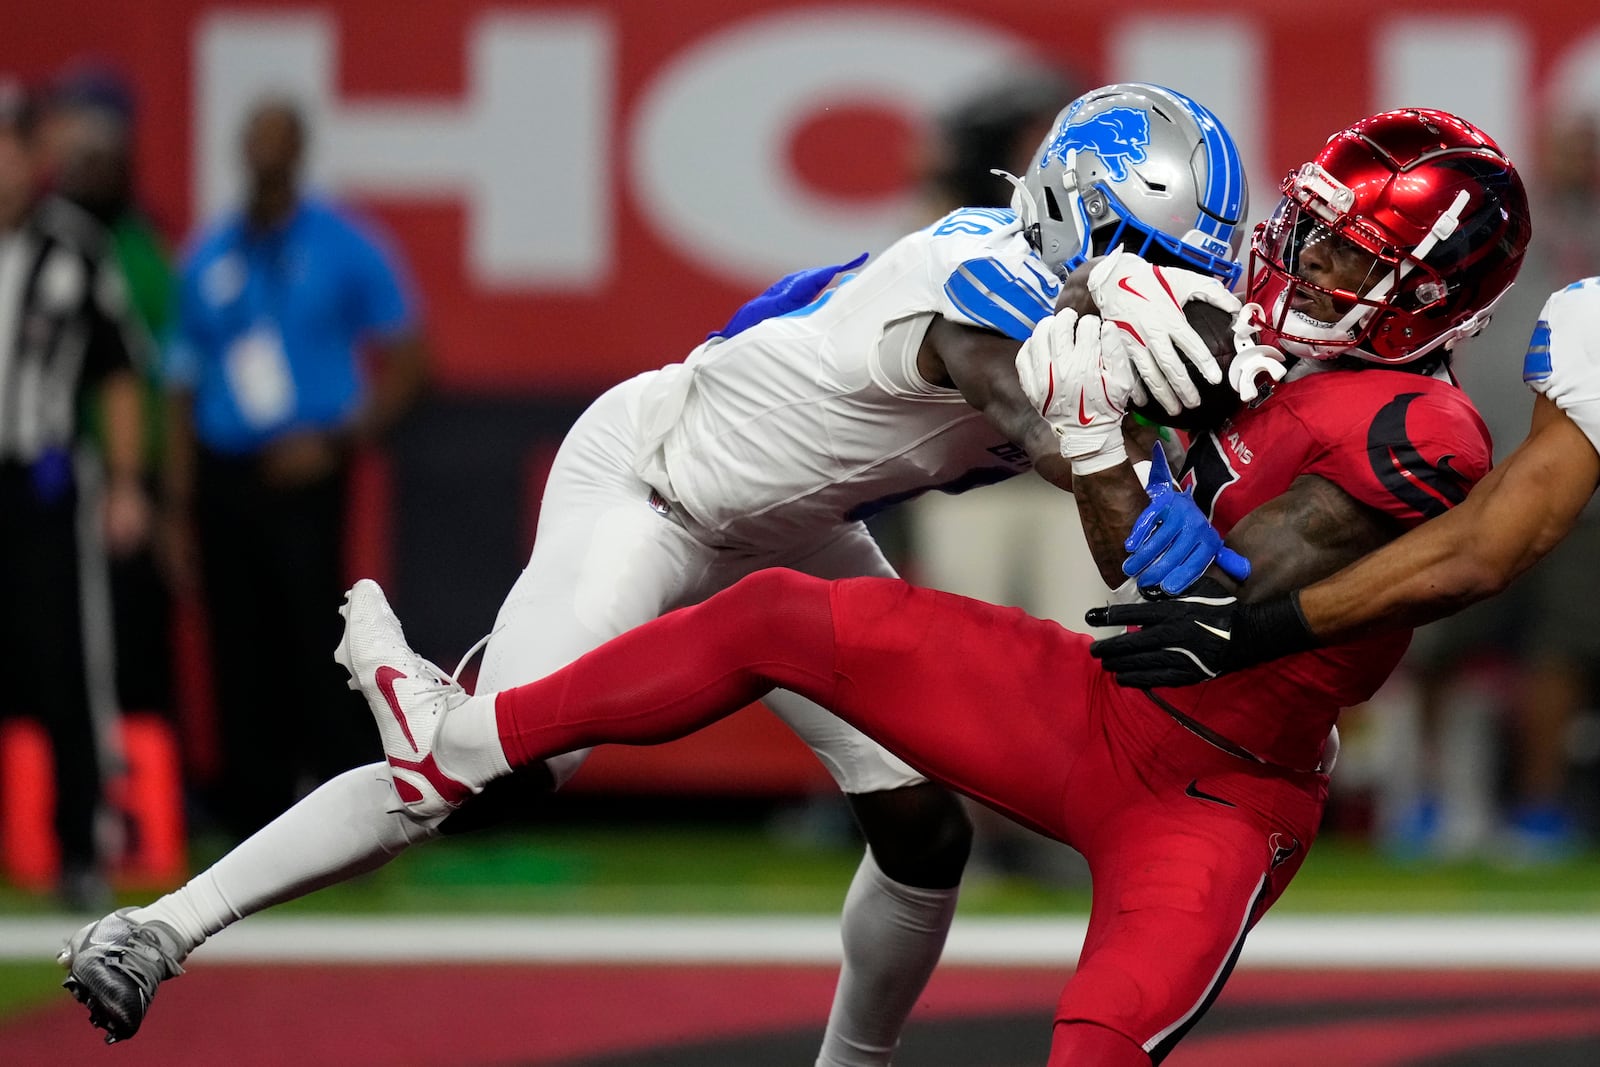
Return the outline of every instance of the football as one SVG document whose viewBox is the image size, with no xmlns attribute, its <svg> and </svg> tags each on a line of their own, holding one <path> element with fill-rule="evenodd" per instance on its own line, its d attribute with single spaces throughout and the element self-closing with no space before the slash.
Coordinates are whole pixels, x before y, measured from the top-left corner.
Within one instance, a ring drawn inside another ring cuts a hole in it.
<svg viewBox="0 0 1600 1067">
<path fill-rule="evenodd" d="M 1134 412 L 1154 423 L 1187 431 L 1214 428 L 1242 402 L 1227 380 L 1227 370 L 1235 353 L 1232 330 L 1232 317 L 1227 313 L 1204 302 L 1192 301 L 1185 307 L 1185 317 L 1217 360 L 1223 371 L 1222 380 L 1216 384 L 1207 383 L 1197 372 L 1191 374 L 1202 398 L 1198 406 L 1171 416 L 1155 401 L 1134 408 Z M 1100 314 L 1086 285 L 1090 266 L 1086 263 L 1068 276 L 1056 304 L 1057 310 L 1071 308 L 1081 314 Z"/>
</svg>

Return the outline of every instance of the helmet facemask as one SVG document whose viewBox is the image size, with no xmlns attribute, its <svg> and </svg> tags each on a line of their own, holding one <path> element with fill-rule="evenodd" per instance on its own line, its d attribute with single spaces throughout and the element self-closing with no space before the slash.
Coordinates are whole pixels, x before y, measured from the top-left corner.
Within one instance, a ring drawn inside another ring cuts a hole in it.
<svg viewBox="0 0 1600 1067">
<path fill-rule="evenodd" d="M 1242 268 L 1233 251 L 1224 244 L 1221 252 L 1208 250 L 1204 245 L 1214 243 L 1193 229 L 1178 238 L 1143 222 L 1121 201 L 1105 182 L 1096 182 L 1085 192 L 1071 197 L 1077 213 L 1076 228 L 1088 238 L 1080 242 L 1088 251 L 1084 258 L 1105 255 L 1119 247 L 1157 265 L 1196 270 L 1218 278 L 1231 289 L 1242 275 Z"/>
<path fill-rule="evenodd" d="M 1402 248 L 1386 240 L 1384 234 L 1364 220 L 1347 214 L 1354 198 L 1349 189 L 1312 162 L 1284 180 L 1285 196 L 1269 219 L 1257 227 L 1252 243 L 1250 301 L 1260 307 L 1264 326 L 1288 354 L 1326 360 L 1348 353 L 1373 362 L 1407 362 L 1444 343 L 1443 337 L 1394 359 L 1372 351 L 1361 351 L 1379 330 L 1407 332 L 1407 321 L 1441 308 L 1449 291 L 1447 280 L 1424 258 L 1439 240 L 1453 233 L 1468 198 L 1462 191 L 1415 248 Z M 1318 275 L 1344 284 L 1319 285 L 1309 278 Z"/>
</svg>

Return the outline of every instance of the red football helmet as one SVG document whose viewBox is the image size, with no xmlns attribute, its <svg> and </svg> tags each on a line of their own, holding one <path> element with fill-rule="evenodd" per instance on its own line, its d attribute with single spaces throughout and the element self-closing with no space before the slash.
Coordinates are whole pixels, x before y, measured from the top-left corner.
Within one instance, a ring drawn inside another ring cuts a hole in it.
<svg viewBox="0 0 1600 1067">
<path fill-rule="evenodd" d="M 1248 291 L 1262 329 L 1262 341 L 1298 356 L 1324 359 L 1346 354 L 1381 364 L 1404 364 L 1477 333 L 1487 324 L 1491 308 L 1512 285 L 1532 231 L 1527 200 L 1519 174 L 1492 139 L 1465 120 L 1435 109 L 1402 109 L 1366 118 L 1332 136 L 1315 160 L 1290 173 L 1282 185 L 1284 197 L 1270 219 L 1256 227 L 1252 242 Z M 1346 257 L 1345 262 L 1371 265 L 1364 281 L 1351 288 L 1325 288 L 1305 280 L 1301 253 L 1321 243 L 1317 257 Z M 1330 307 L 1329 298 L 1339 321 L 1321 321 L 1294 305 Z"/>
</svg>

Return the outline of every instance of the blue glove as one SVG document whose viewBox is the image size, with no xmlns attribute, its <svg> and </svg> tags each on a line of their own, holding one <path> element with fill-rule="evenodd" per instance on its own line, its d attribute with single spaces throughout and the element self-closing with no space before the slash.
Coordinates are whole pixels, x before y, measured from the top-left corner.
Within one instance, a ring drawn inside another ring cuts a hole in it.
<svg viewBox="0 0 1600 1067">
<path fill-rule="evenodd" d="M 1223 546 L 1221 535 L 1215 530 L 1189 494 L 1175 488 L 1163 450 L 1158 446 L 1153 453 L 1147 488 L 1151 502 L 1138 517 L 1124 546 L 1130 553 L 1122 568 L 1125 574 L 1135 578 L 1140 589 L 1158 588 L 1167 595 L 1179 595 L 1197 580 L 1214 560 L 1229 577 L 1242 582 L 1250 575 L 1250 564 L 1243 556 Z"/>
<path fill-rule="evenodd" d="M 791 313 L 808 305 L 831 284 L 839 273 L 859 268 L 868 259 L 868 253 L 863 253 L 848 263 L 802 270 L 786 275 L 738 309 L 723 328 L 708 334 L 707 340 L 718 337 L 730 338 L 767 319 Z"/>
</svg>

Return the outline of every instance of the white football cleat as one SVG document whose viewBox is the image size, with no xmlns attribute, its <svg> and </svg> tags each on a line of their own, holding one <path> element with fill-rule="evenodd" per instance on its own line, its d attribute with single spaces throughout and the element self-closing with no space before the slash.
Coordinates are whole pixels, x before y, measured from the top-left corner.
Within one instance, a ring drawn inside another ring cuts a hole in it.
<svg viewBox="0 0 1600 1067">
<path fill-rule="evenodd" d="M 394 787 L 404 810 L 417 819 L 428 819 L 448 814 L 478 790 L 449 776 L 438 766 L 431 748 L 444 715 L 470 697 L 459 684 L 408 646 L 400 623 L 377 583 L 363 578 L 348 591 L 340 612 L 345 619 L 345 631 L 334 658 L 350 675 L 349 687 L 361 690 L 378 725 Z"/>
</svg>

